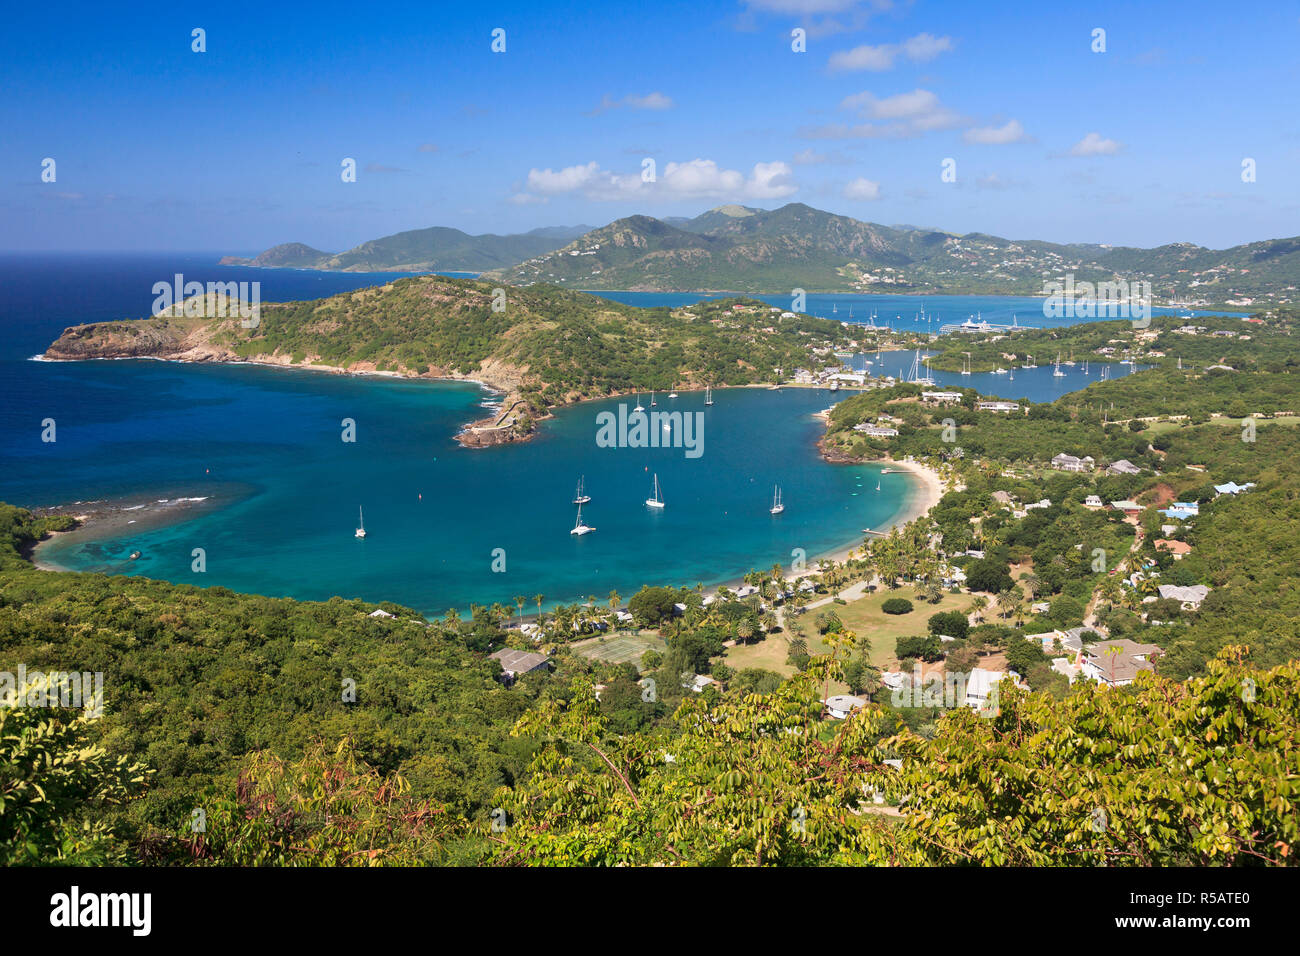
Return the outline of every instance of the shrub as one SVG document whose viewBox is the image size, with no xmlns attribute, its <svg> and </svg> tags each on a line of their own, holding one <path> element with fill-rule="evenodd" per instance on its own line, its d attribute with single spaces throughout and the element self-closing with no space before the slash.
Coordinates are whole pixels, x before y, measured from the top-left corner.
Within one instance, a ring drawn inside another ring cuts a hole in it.
<svg viewBox="0 0 1300 956">
<path fill-rule="evenodd" d="M 881 608 L 884 613 L 894 615 L 899 615 L 910 613 L 913 609 L 913 605 L 910 600 L 903 598 L 890 598 L 883 602 Z"/>
</svg>

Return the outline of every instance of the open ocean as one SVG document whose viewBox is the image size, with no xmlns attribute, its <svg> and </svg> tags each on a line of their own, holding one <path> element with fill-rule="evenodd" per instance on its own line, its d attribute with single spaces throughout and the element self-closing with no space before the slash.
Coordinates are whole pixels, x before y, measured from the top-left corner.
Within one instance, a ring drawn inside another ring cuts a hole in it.
<svg viewBox="0 0 1300 956">
<path fill-rule="evenodd" d="M 236 365 L 204 366 L 141 360 L 56 363 L 31 361 L 69 325 L 149 315 L 153 284 L 183 272 L 186 281 L 261 281 L 263 302 L 315 298 L 386 281 L 394 276 L 216 266 L 217 254 L 11 254 L 0 256 L 0 500 L 27 507 L 83 501 L 199 498 L 182 523 L 126 529 L 110 537 L 65 536 L 42 552 L 42 559 L 70 568 L 132 574 L 306 600 L 340 596 L 395 601 L 430 614 L 524 596 L 545 595 L 547 605 L 618 591 L 626 598 L 643 583 L 716 584 L 777 563 L 789 566 L 796 547 L 812 558 L 861 541 L 861 528 L 884 526 L 917 490 L 904 474 L 879 475 L 879 467 L 827 465 L 815 451 L 821 426 L 812 414 L 846 395 L 810 389 L 717 391 L 711 408 L 697 392 L 660 400 L 659 409 L 704 412 L 703 456 L 687 459 L 682 449 L 608 449 L 596 447 L 596 414 L 625 400 L 590 403 L 560 412 L 533 442 L 485 450 L 462 449 L 452 439 L 462 422 L 482 416 L 487 393 L 473 385 L 405 381 Z M 1050 398 L 1097 379 L 1075 371 L 1054 380 L 1048 367 L 1007 377 L 933 373 L 943 384 L 967 384 L 1009 397 Z M 917 312 L 917 300 L 906 297 L 809 296 L 810 311 L 864 319 L 875 308 L 879 322 Z M 994 323 L 1004 319 L 983 297 L 931 297 L 925 307 L 954 322 L 977 310 Z M 594 534 L 573 536 L 575 483 L 583 475 L 592 501 L 582 513 Z M 637 305 L 678 304 L 699 297 L 611 292 L 610 297 Z M 1036 299 L 998 299 L 1023 325 L 1041 306 Z M 657 472 L 668 507 L 659 513 L 644 506 Z M 787 511 L 777 518 L 768 514 L 774 483 L 781 483 Z M 356 420 L 357 442 L 340 440 L 343 418 Z M 55 419 L 57 442 L 41 441 L 44 419 Z M 366 540 L 353 537 L 359 506 L 365 509 Z M 191 570 L 195 548 L 205 552 L 206 572 Z M 892 374 L 909 360 L 897 355 L 882 368 Z"/>
</svg>

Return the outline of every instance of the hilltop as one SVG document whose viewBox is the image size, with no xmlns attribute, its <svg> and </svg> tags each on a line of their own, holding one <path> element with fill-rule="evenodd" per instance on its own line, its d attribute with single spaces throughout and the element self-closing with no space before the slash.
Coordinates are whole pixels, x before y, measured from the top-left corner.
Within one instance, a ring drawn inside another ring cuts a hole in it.
<svg viewBox="0 0 1300 956">
<path fill-rule="evenodd" d="M 424 275 L 313 301 L 261 304 L 258 326 L 247 329 L 228 302 L 207 296 L 201 316 L 174 313 L 148 319 L 102 322 L 68 328 L 44 353 L 51 359 L 150 357 L 192 362 L 246 362 L 408 376 L 482 381 L 506 394 L 501 417 L 477 423 L 460 436 L 466 444 L 493 444 L 527 437 L 551 408 L 583 400 L 656 389 L 753 384 L 778 380 L 780 370 L 805 366 L 814 348 L 826 355 L 849 340 L 842 323 L 790 315 L 758 301 L 732 299 L 708 302 L 677 310 L 625 306 L 587 294 L 545 286 L 504 289 L 500 300 L 492 283 Z"/>
<path fill-rule="evenodd" d="M 719 289 L 753 293 L 787 293 L 791 290 L 921 294 L 1041 294 L 1044 280 L 1074 274 L 1077 281 L 1148 281 L 1158 302 L 1176 299 L 1219 305 L 1252 305 L 1262 297 L 1278 303 L 1292 302 L 1300 275 L 1300 238 L 1268 240 L 1218 251 L 1183 242 L 1149 249 L 1006 239 L 981 233 L 965 234 L 874 224 L 792 203 L 774 210 L 722 205 L 693 219 L 664 222 L 636 215 L 592 231 L 563 246 L 485 276 L 514 284 L 545 282 L 592 290 L 701 291 Z"/>
</svg>

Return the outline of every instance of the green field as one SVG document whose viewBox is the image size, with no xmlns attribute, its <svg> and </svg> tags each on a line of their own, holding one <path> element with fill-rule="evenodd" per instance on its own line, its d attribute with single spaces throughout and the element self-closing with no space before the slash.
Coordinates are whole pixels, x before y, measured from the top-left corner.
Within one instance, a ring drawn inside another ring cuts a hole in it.
<svg viewBox="0 0 1300 956">
<path fill-rule="evenodd" d="M 900 588 L 892 591 L 886 590 L 868 595 L 847 605 L 830 605 L 806 616 L 810 627 L 816 613 L 825 610 L 834 610 L 846 627 L 860 636 L 867 636 L 871 641 L 871 662 L 880 667 L 893 660 L 897 639 L 904 636 L 927 634 L 926 623 L 931 614 L 952 610 L 969 611 L 974 595 L 966 593 L 953 595 L 945 592 L 940 603 L 930 604 L 914 597 L 911 588 Z M 882 602 L 892 597 L 903 597 L 913 602 L 914 610 L 903 615 L 888 615 L 881 611 Z M 815 654 L 830 651 L 822 641 L 810 642 L 810 651 Z"/>
</svg>

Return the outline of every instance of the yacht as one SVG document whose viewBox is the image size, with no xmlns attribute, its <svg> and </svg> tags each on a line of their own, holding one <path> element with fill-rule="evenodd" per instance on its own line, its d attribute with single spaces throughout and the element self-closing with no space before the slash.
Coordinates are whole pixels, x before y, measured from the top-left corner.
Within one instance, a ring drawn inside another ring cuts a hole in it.
<svg viewBox="0 0 1300 956">
<path fill-rule="evenodd" d="M 648 507 L 662 509 L 666 506 L 662 499 L 660 487 L 658 486 L 657 473 L 654 476 L 654 488 L 653 497 L 646 499 L 645 503 Z"/>
<path fill-rule="evenodd" d="M 677 393 L 674 391 L 670 393 L 668 397 L 671 399 L 675 399 L 678 397 Z"/>
<path fill-rule="evenodd" d="M 585 476 L 583 476 L 578 483 L 577 490 L 573 503 L 580 506 L 590 502 L 591 498 L 585 493 L 584 488 Z"/>
<path fill-rule="evenodd" d="M 1064 377 L 1065 373 L 1061 371 L 1060 365 L 1061 365 L 1060 355 L 1058 352 L 1058 356 L 1055 364 L 1055 368 L 1053 374 L 1054 377 Z"/>
<path fill-rule="evenodd" d="M 769 509 L 771 515 L 780 515 L 784 510 L 784 505 L 781 500 L 781 492 L 778 484 L 774 491 L 774 499 L 772 507 Z"/>
<path fill-rule="evenodd" d="M 706 387 L 706 396 L 705 405 L 710 406 L 714 404 L 711 394 L 711 387 Z"/>
<path fill-rule="evenodd" d="M 637 393 L 637 404 L 634 410 L 635 413 L 644 413 L 644 407 L 640 404 L 639 393 Z"/>
<path fill-rule="evenodd" d="M 578 513 L 575 525 L 570 533 L 581 536 L 596 530 L 594 527 L 586 525 L 583 521 L 581 511 L 581 507 L 579 507 Z"/>
<path fill-rule="evenodd" d="M 355 532 L 355 538 L 366 538 L 366 533 L 364 526 L 363 516 L 361 507 L 359 505 L 359 525 Z"/>
</svg>

